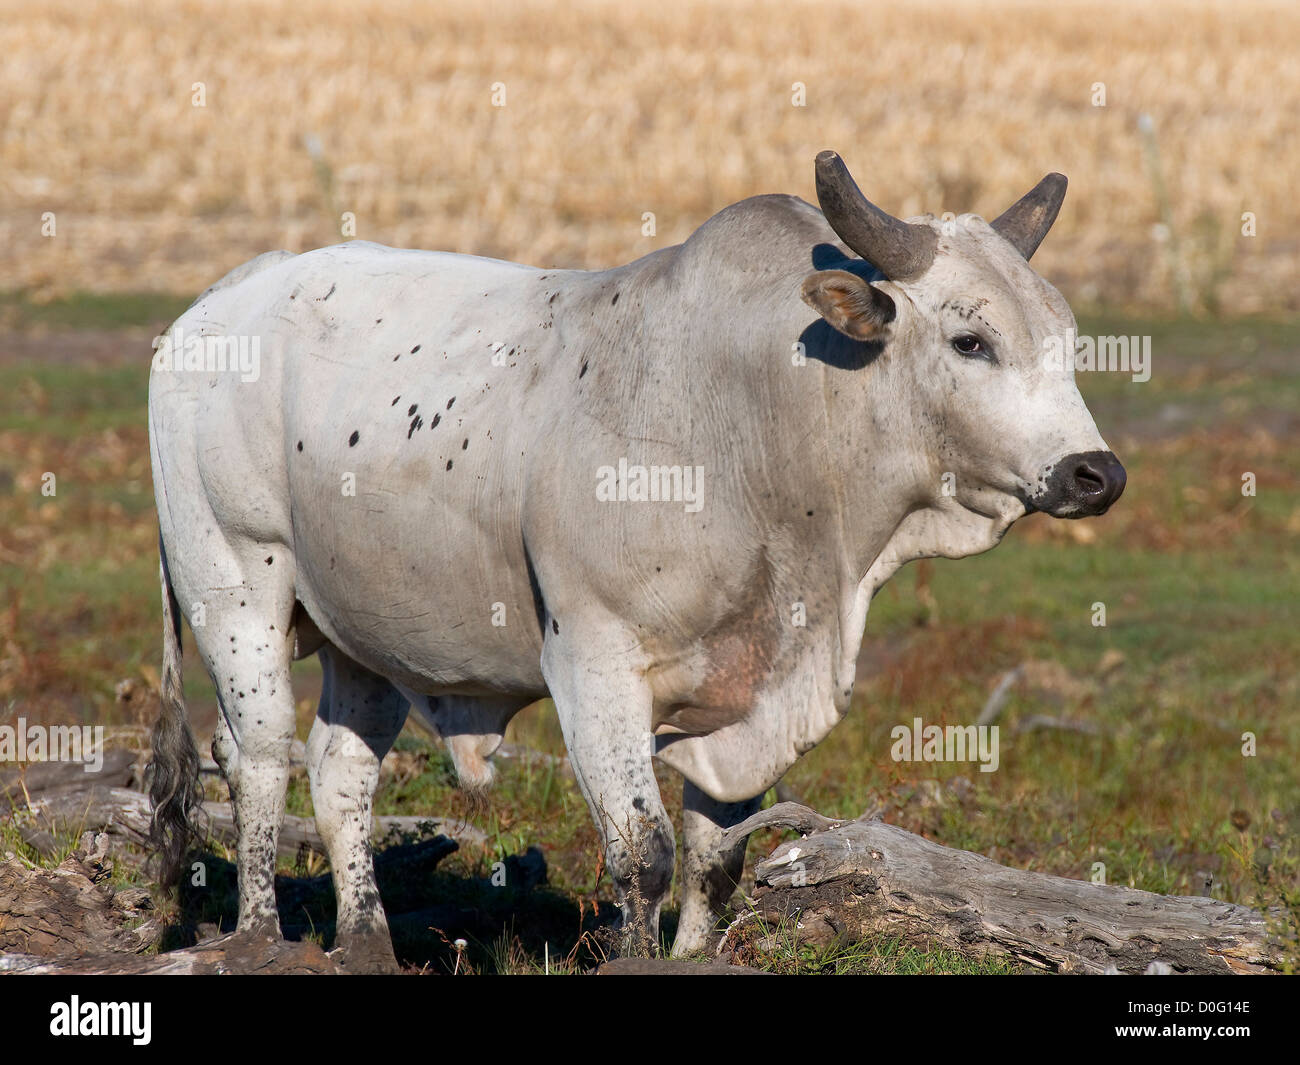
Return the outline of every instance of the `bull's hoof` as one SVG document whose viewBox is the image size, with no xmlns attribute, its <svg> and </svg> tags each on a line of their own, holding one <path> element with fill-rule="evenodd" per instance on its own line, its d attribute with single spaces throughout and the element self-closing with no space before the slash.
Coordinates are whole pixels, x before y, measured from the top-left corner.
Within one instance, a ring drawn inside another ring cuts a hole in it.
<svg viewBox="0 0 1300 1065">
<path fill-rule="evenodd" d="M 400 971 L 389 935 L 385 933 L 357 934 L 339 937 L 338 946 L 327 955 L 349 974 L 392 974 Z"/>
<path fill-rule="evenodd" d="M 278 926 L 262 925 L 247 929 L 239 928 L 232 932 L 201 938 L 197 944 L 198 948 L 231 951 L 251 956 L 261 953 L 272 953 L 283 940 L 283 936 Z"/>
</svg>

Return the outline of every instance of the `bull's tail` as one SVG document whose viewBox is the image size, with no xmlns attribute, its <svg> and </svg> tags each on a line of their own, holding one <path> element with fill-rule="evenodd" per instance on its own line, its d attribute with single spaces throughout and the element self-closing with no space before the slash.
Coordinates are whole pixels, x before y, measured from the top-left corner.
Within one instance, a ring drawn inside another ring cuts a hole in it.
<svg viewBox="0 0 1300 1065">
<path fill-rule="evenodd" d="M 182 654 L 179 604 L 172 588 L 165 551 L 160 537 L 159 545 L 164 629 L 161 710 L 151 734 L 152 756 L 147 775 L 152 811 L 150 842 L 159 862 L 159 878 L 164 887 L 174 888 L 179 884 L 184 868 L 184 862 L 191 845 L 202 842 L 192 819 L 203 798 L 199 778 L 199 756 L 184 704 L 182 680 Z"/>
</svg>

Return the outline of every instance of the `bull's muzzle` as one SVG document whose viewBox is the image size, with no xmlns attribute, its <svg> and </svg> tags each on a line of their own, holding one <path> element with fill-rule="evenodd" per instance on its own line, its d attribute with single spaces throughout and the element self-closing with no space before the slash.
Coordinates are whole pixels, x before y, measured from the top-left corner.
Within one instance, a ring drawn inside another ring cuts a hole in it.
<svg viewBox="0 0 1300 1065">
<path fill-rule="evenodd" d="M 1120 497 L 1126 484 L 1126 470 L 1111 451 L 1093 451 L 1067 456 L 1055 465 L 1047 479 L 1044 490 L 1031 500 L 1033 507 L 1055 517 L 1078 518 L 1101 515 Z"/>
</svg>

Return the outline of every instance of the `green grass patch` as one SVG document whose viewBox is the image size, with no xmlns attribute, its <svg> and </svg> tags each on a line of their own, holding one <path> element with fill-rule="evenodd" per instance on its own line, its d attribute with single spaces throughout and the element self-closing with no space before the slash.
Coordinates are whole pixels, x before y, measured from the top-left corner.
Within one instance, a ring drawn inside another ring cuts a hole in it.
<svg viewBox="0 0 1300 1065">
<path fill-rule="evenodd" d="M 0 292 L 0 321 L 12 328 L 42 328 L 69 330 L 109 330 L 150 326 L 165 327 L 192 304 L 197 294 L 145 293 L 102 293 L 79 291 L 49 300 L 40 299 L 25 291 Z"/>
</svg>

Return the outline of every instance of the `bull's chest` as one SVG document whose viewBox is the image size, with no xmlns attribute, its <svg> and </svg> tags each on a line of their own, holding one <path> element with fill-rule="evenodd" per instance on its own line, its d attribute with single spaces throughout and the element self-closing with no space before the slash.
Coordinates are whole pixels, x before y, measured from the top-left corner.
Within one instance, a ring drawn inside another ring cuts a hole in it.
<svg viewBox="0 0 1300 1065">
<path fill-rule="evenodd" d="M 751 711 L 759 697 L 780 673 L 789 650 L 788 626 L 779 609 L 774 592 L 771 567 L 765 554 L 761 554 L 751 580 L 723 616 L 652 671 L 651 680 L 655 693 L 654 728 L 659 734 L 707 735 L 743 719 Z"/>
</svg>

